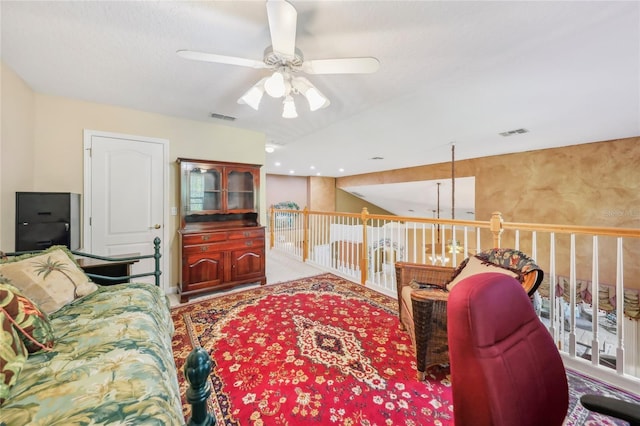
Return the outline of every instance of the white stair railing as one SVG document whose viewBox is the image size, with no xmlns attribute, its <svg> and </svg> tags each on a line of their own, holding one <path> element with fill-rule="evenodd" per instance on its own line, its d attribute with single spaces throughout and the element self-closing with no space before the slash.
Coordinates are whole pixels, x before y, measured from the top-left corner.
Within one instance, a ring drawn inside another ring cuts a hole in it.
<svg viewBox="0 0 640 426">
<path fill-rule="evenodd" d="M 393 297 L 397 297 L 394 266 L 396 261 L 456 266 L 468 256 L 493 247 L 506 247 L 520 250 L 532 257 L 545 273 L 545 280 L 538 292 L 542 300 L 541 318 L 547 326 L 568 366 L 629 390 L 640 385 L 640 312 L 632 310 L 639 305 L 640 262 L 634 260 L 640 252 L 640 229 L 583 227 L 563 225 L 511 223 L 505 222 L 497 211 L 488 221 L 474 221 L 371 215 L 364 208 L 361 214 L 328 212 L 272 209 L 270 216 L 270 247 L 284 252 L 301 261 L 310 263 Z M 635 280 L 635 289 L 625 285 L 625 276 Z"/>
</svg>

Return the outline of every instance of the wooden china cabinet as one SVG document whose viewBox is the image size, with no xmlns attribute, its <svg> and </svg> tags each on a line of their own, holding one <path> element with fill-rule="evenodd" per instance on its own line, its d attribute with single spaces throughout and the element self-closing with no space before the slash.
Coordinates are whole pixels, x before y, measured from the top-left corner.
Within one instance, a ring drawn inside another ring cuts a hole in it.
<svg viewBox="0 0 640 426">
<path fill-rule="evenodd" d="M 190 296 L 228 288 L 238 285 L 258 282 L 262 285 L 266 284 L 265 267 L 265 231 L 258 221 L 258 205 L 260 174 L 260 166 L 246 164 L 177 158 L 180 169 L 181 204 L 180 208 L 181 226 L 179 230 L 182 268 L 179 290 L 181 303 L 188 301 Z"/>
</svg>

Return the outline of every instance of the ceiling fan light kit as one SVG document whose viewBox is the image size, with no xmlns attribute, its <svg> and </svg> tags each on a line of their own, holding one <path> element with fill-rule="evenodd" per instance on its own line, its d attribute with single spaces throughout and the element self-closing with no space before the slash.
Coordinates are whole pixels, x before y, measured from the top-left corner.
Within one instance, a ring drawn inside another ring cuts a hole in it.
<svg viewBox="0 0 640 426">
<path fill-rule="evenodd" d="M 305 77 L 291 77 L 291 71 L 285 69 L 279 69 L 273 73 L 270 77 L 265 77 L 260 80 L 239 99 L 238 103 L 248 105 L 257 111 L 262 98 L 265 92 L 270 96 L 274 98 L 285 98 L 283 102 L 284 107 L 282 116 L 285 118 L 293 118 L 297 117 L 292 94 L 299 94 L 305 97 L 309 105 L 310 111 L 315 111 L 330 105 L 330 101 L 314 86 Z"/>
<path fill-rule="evenodd" d="M 267 0 L 267 13 L 272 46 L 266 48 L 263 61 L 185 50 L 176 51 L 178 55 L 187 59 L 242 66 L 258 69 L 264 68 L 274 70 L 271 76 L 263 78 L 238 99 L 238 104 L 245 104 L 258 111 L 264 92 L 275 98 L 284 97 L 283 106 L 283 118 L 294 118 L 298 116 L 292 94 L 300 94 L 305 97 L 312 112 L 330 105 L 330 101 L 304 77 L 293 77 L 291 73 L 302 72 L 309 74 L 363 74 L 376 72 L 379 67 L 379 62 L 376 58 L 368 57 L 315 60 L 305 61 L 301 51 L 295 47 L 297 20 L 297 12 L 293 5 L 283 0 Z"/>
</svg>

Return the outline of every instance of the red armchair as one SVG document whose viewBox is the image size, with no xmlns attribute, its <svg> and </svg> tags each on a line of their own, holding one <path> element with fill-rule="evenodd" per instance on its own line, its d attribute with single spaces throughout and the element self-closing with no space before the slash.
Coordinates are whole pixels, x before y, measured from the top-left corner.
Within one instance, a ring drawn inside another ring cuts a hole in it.
<svg viewBox="0 0 640 426">
<path fill-rule="evenodd" d="M 483 273 L 461 280 L 450 292 L 447 311 L 449 351 L 455 422 L 456 426 L 472 425 L 477 426 L 537 426 L 542 425 L 549 426 L 562 425 L 568 410 L 568 387 L 565 369 L 560 354 L 549 332 L 537 317 L 530 301 L 521 284 L 512 277 L 496 273 Z M 583 395 L 581 401 L 585 408 L 628 421 L 632 425 L 640 425 L 640 405 L 602 396 Z"/>
</svg>

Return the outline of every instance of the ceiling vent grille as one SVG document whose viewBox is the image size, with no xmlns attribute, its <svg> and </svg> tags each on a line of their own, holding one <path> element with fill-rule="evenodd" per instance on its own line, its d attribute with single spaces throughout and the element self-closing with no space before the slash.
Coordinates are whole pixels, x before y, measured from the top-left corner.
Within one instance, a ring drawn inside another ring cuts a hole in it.
<svg viewBox="0 0 640 426">
<path fill-rule="evenodd" d="M 236 117 L 229 116 L 221 114 L 216 113 L 212 113 L 209 115 L 213 118 L 222 120 L 227 121 L 235 121 L 236 119 Z"/>
<path fill-rule="evenodd" d="M 522 134 L 530 132 L 526 129 L 522 128 L 518 129 L 517 129 L 499 133 L 500 136 L 506 137 L 511 136 L 517 134 Z"/>
</svg>

